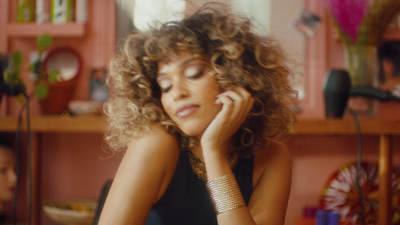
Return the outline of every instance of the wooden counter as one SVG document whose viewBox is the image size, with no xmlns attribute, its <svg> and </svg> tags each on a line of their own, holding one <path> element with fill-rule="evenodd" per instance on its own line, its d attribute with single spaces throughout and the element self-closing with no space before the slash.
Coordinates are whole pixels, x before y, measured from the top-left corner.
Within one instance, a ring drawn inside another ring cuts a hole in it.
<svg viewBox="0 0 400 225">
<path fill-rule="evenodd" d="M 389 224 L 391 220 L 391 183 L 392 163 L 391 157 L 392 153 L 390 137 L 400 135 L 400 120 L 368 119 L 359 119 L 361 134 L 366 135 L 376 135 L 380 136 L 379 158 L 379 221 L 379 225 Z M 63 133 L 67 132 L 90 133 L 103 133 L 106 124 L 106 120 L 104 116 L 34 116 L 30 118 L 30 129 L 33 134 L 51 132 Z M 323 135 L 356 135 L 357 131 L 355 123 L 353 119 L 347 118 L 345 119 L 300 119 L 293 128 L 293 135 L 312 135 L 316 136 Z M 40 194 L 38 180 L 39 174 L 37 169 L 39 160 L 37 156 L 39 155 L 39 141 L 36 135 L 32 135 L 32 152 L 33 156 L 32 169 L 33 172 L 32 193 Z M 17 130 L 18 118 L 15 116 L 3 117 L 0 117 L 0 132 L 14 132 Z M 32 198 L 33 219 L 32 224 L 38 224 L 40 213 L 40 205 L 34 194 Z M 21 120 L 21 131 L 27 131 L 26 117 Z"/>
<path fill-rule="evenodd" d="M 34 116 L 30 118 L 30 127 L 32 132 L 57 132 L 61 133 L 66 132 L 99 133 L 103 132 L 106 123 L 104 116 L 93 116 L 89 115 L 81 116 L 55 116 Z M 302 119 L 298 120 L 292 132 L 296 135 L 356 135 L 356 127 L 353 119 L 347 118 L 345 119 Z M 368 119 L 359 119 L 361 131 L 362 134 L 377 135 L 385 134 L 386 135 L 400 135 L 400 120 Z M 17 127 L 17 116 L 0 117 L 0 132 L 14 132 Z M 26 130 L 26 118 L 23 118 L 21 124 L 22 130 Z"/>
</svg>

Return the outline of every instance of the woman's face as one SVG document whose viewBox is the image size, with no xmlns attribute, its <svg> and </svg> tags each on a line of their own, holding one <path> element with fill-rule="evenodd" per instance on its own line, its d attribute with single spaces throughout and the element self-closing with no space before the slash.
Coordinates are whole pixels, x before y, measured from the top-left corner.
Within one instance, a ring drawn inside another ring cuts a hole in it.
<svg viewBox="0 0 400 225">
<path fill-rule="evenodd" d="M 15 173 L 16 165 L 16 161 L 15 157 L 10 150 L 6 149 L 5 148 L 0 146 L 0 202 L 8 202 L 12 200 L 14 194 L 16 182 L 16 171 Z"/>
<path fill-rule="evenodd" d="M 180 128 L 187 135 L 200 138 L 204 131 L 217 114 L 221 109 L 220 105 L 215 104 L 217 95 L 221 93 L 217 78 L 213 76 L 214 72 L 211 67 L 208 61 L 194 57 L 193 55 L 187 52 L 182 52 L 173 56 L 167 61 L 159 63 L 157 82 L 162 92 L 161 101 L 166 112 L 170 117 Z"/>
</svg>

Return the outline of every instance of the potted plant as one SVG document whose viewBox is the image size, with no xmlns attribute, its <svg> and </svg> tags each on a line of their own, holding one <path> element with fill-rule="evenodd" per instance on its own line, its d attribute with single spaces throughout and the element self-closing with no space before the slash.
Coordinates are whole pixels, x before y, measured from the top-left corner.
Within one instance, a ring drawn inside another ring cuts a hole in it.
<svg viewBox="0 0 400 225">
<path fill-rule="evenodd" d="M 47 34 L 42 34 L 37 37 L 36 42 L 38 49 L 38 55 L 36 60 L 30 64 L 29 69 L 31 73 L 31 77 L 34 82 L 34 87 L 32 91 L 29 95 L 29 99 L 35 96 L 38 98 L 41 108 L 42 114 L 57 114 L 68 110 L 68 102 L 71 100 L 74 88 L 77 81 L 76 75 L 80 73 L 81 64 L 81 60 L 79 55 L 76 51 L 69 47 L 59 47 L 50 49 L 53 41 L 51 36 Z M 22 62 L 22 56 L 19 51 L 15 51 L 12 56 L 12 62 L 8 69 L 5 72 L 5 80 L 8 82 L 25 87 L 25 83 L 20 76 L 20 66 Z M 62 71 L 62 66 L 54 65 L 60 61 L 64 63 L 75 67 L 75 74 L 72 78 L 68 72 Z"/>
<path fill-rule="evenodd" d="M 43 56 L 46 50 L 48 50 L 52 44 L 53 41 L 51 36 L 47 34 L 43 34 L 38 36 L 36 40 L 36 44 L 38 48 L 38 55 L 37 60 L 30 64 L 29 69 L 33 75 L 32 79 L 35 80 L 35 83 L 33 91 L 29 96 L 30 98 L 36 95 L 39 100 L 43 100 L 48 96 L 49 90 L 49 84 L 53 84 L 57 82 L 58 79 L 60 79 L 60 72 L 57 70 L 52 70 L 48 73 L 45 73 L 43 69 Z M 12 55 L 11 64 L 5 72 L 5 80 L 10 83 L 21 86 L 25 89 L 26 85 L 20 76 L 20 67 L 22 63 L 22 56 L 21 52 L 17 50 Z"/>
</svg>

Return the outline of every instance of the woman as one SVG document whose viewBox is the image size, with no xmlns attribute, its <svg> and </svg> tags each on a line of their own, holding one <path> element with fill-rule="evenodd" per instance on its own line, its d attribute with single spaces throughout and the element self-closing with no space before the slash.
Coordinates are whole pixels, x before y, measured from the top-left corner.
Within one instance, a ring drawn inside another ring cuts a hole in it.
<svg viewBox="0 0 400 225">
<path fill-rule="evenodd" d="M 110 64 L 109 82 L 114 93 L 105 107 L 109 120 L 109 128 L 105 138 L 113 149 L 124 152 L 124 156 L 114 180 L 101 215 L 99 224 L 217 224 L 221 225 L 244 224 L 283 224 L 290 190 L 291 164 L 289 150 L 278 140 L 286 136 L 295 118 L 289 108 L 294 101 L 296 93 L 289 85 L 289 71 L 285 64 L 281 49 L 270 39 L 258 36 L 251 31 L 252 27 L 250 20 L 227 12 L 222 4 L 208 4 L 192 15 L 179 22 L 166 23 L 146 34 L 132 34 L 126 41 L 121 55 L 115 57 Z"/>
<path fill-rule="evenodd" d="M 12 149 L 10 143 L 0 136 L 0 224 L 5 224 L 6 221 L 10 221 L 10 218 L 6 218 L 6 204 L 12 202 L 13 198 L 17 179 L 16 172 L 16 159 L 15 154 Z"/>
</svg>

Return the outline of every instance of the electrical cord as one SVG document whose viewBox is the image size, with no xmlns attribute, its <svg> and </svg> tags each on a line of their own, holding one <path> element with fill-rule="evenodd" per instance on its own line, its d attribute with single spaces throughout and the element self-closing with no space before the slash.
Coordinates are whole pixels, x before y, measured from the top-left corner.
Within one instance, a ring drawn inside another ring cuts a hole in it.
<svg viewBox="0 0 400 225">
<path fill-rule="evenodd" d="M 28 167 L 27 177 L 28 185 L 27 183 L 28 203 L 28 225 L 32 224 L 31 223 L 31 201 L 32 197 L 31 192 L 32 183 L 31 172 L 31 140 L 30 117 L 30 113 L 29 103 L 30 99 L 26 92 L 21 93 L 25 99 L 25 104 L 21 108 L 18 115 L 17 127 L 16 138 L 16 150 L 17 160 L 16 177 L 17 175 L 16 184 L 16 189 L 14 193 L 13 200 L 13 225 L 17 225 L 17 197 L 18 189 L 20 178 L 20 162 L 21 156 L 20 158 L 21 153 L 20 139 L 21 127 L 22 115 L 25 108 L 26 108 L 26 119 L 27 135 L 28 163 L 27 167 Z"/>
<path fill-rule="evenodd" d="M 17 178 L 16 181 L 15 189 L 13 197 L 13 225 L 16 225 L 17 221 L 17 197 L 19 184 L 20 178 L 20 167 L 21 167 L 20 163 L 21 159 L 20 142 L 20 126 L 22 118 L 22 112 L 25 106 L 25 105 L 21 107 L 21 108 L 18 115 L 17 126 L 15 142 L 16 144 L 16 156 L 17 158 L 16 175 Z"/>
<path fill-rule="evenodd" d="M 357 135 L 358 150 L 357 155 L 357 171 L 356 184 L 359 191 L 358 194 L 359 194 L 360 212 L 359 212 L 361 219 L 361 225 L 365 225 L 365 220 L 364 201 L 363 191 L 362 188 L 361 181 L 362 163 L 361 165 L 362 159 L 362 145 L 361 132 L 359 122 L 356 113 L 350 108 L 348 108 L 348 110 L 352 115 L 355 123 Z"/>
<path fill-rule="evenodd" d="M 32 203 L 32 195 L 31 191 L 32 187 L 32 169 L 31 171 L 32 164 L 31 166 L 32 157 L 31 138 L 30 119 L 30 114 L 29 99 L 28 95 L 24 92 L 24 96 L 26 99 L 26 118 L 27 132 L 27 136 L 28 142 L 27 140 L 28 150 L 28 172 L 27 176 L 28 184 L 28 225 L 32 224 L 31 223 L 32 211 L 31 207 Z"/>
</svg>

